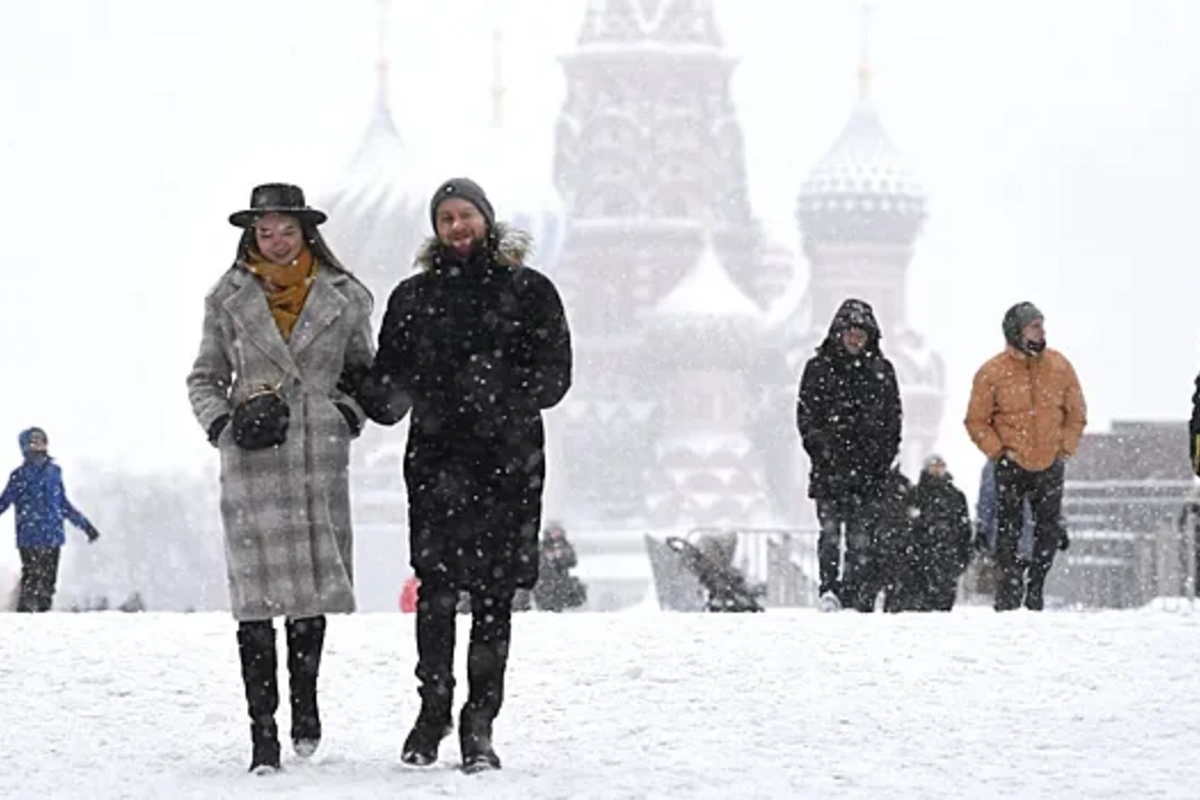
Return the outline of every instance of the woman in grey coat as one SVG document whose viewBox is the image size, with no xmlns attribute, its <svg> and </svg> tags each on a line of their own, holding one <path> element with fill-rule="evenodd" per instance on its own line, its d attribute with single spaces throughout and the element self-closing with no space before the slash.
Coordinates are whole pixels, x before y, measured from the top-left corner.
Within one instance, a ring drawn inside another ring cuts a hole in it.
<svg viewBox="0 0 1200 800">
<path fill-rule="evenodd" d="M 352 542 L 348 481 L 349 445 L 360 431 L 365 418 L 358 402 L 336 389 L 342 369 L 372 364 L 371 294 L 336 260 L 316 228 L 327 216 L 307 206 L 298 186 L 267 184 L 253 189 L 250 209 L 232 214 L 229 222 L 242 229 L 236 260 L 207 295 L 200 350 L 186 384 L 194 414 L 221 456 L 221 506 L 232 612 L 238 623 L 239 654 L 251 724 L 252 771 L 270 771 L 280 767 L 280 748 L 274 716 L 279 701 L 274 617 L 285 617 L 293 746 L 300 757 L 311 756 L 322 736 L 315 693 L 327 614 L 354 612 Z"/>
</svg>

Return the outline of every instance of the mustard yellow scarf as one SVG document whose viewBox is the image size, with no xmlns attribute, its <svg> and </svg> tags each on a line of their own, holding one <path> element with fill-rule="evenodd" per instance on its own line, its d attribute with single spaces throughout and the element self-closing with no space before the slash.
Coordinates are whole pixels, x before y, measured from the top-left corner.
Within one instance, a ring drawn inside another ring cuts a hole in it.
<svg viewBox="0 0 1200 800">
<path fill-rule="evenodd" d="M 262 280 L 267 296 L 269 308 L 285 341 L 289 341 L 295 325 L 298 320 L 317 272 L 317 262 L 306 244 L 295 259 L 289 264 L 277 264 L 268 260 L 253 248 L 243 263 L 246 269 Z"/>
</svg>

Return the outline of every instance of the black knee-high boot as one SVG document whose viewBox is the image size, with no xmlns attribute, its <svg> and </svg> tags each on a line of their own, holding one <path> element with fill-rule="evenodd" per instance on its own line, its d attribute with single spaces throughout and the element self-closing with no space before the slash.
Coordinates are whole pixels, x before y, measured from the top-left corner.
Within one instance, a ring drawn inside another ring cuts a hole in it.
<svg viewBox="0 0 1200 800">
<path fill-rule="evenodd" d="M 501 762 L 493 747 L 492 734 L 493 723 L 500 711 L 504 695 L 504 682 L 511 636 L 512 594 L 497 596 L 472 596 L 473 621 L 468 656 L 468 672 L 469 696 L 460 713 L 459 734 L 464 771 L 471 772 L 500 768 Z"/>
<path fill-rule="evenodd" d="M 404 742 L 401 758 L 402 762 L 415 766 L 428 766 L 437 760 L 440 743 L 452 731 L 452 707 L 455 682 L 453 672 L 458 594 L 453 588 L 435 585 L 431 582 L 420 585 L 416 618 L 418 658 L 416 673 L 419 683 L 418 691 L 421 698 L 421 708 L 413 727 Z"/>
<path fill-rule="evenodd" d="M 292 721 L 291 736 L 295 752 L 302 758 L 310 757 L 318 747 L 322 733 L 317 700 L 317 685 L 327 619 L 321 616 L 286 621 L 287 659 L 289 678 L 289 695 Z"/>
<path fill-rule="evenodd" d="M 275 631 L 271 621 L 242 622 L 237 633 L 242 673 L 248 710 L 251 722 L 252 758 L 249 771 L 267 771 L 280 769 L 280 748 L 274 715 L 278 706 L 278 672 Z"/>
</svg>

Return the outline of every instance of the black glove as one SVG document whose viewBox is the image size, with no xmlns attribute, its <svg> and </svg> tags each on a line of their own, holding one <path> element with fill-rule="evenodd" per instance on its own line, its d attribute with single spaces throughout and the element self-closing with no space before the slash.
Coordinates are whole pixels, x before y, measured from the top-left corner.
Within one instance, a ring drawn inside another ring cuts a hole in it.
<svg viewBox="0 0 1200 800">
<path fill-rule="evenodd" d="M 208 441 L 214 447 L 218 446 L 219 437 L 230 420 L 230 414 L 223 414 L 216 419 L 210 426 L 208 432 Z"/>
<path fill-rule="evenodd" d="M 345 419 L 349 429 L 351 438 L 357 437 L 361 431 L 361 424 L 355 412 L 347 405 L 343 403 L 335 403 L 335 406 Z"/>
<path fill-rule="evenodd" d="M 100 536 L 99 532 L 90 522 L 84 530 L 90 544 L 91 543 L 95 542 Z"/>
<path fill-rule="evenodd" d="M 1068 551 L 1070 544 L 1069 536 L 1065 530 L 1060 533 L 1058 544 L 1058 549 L 1061 551 Z"/>
</svg>

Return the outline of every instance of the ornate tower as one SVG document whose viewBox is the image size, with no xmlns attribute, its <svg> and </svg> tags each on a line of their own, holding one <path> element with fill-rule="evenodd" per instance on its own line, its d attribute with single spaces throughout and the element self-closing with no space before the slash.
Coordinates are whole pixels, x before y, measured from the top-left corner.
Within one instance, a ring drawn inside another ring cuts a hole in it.
<svg viewBox="0 0 1200 800">
<path fill-rule="evenodd" d="M 320 194 L 319 199 L 330 219 L 323 227 L 333 249 L 370 289 L 375 297 L 375 322 L 378 327 L 389 293 L 401 279 L 411 274 L 414 256 L 421 242 L 431 232 L 426 205 L 435 187 L 426 174 L 421 159 L 405 145 L 395 125 L 389 101 L 389 61 L 387 49 L 387 31 L 390 20 L 390 0 L 378 0 L 378 30 L 375 97 L 369 118 L 358 147 L 334 183 Z"/>
<path fill-rule="evenodd" d="M 499 3 L 498 19 L 493 32 L 492 116 L 489 128 L 468 157 L 471 165 L 469 174 L 481 183 L 496 208 L 498 218 L 532 235 L 534 246 L 532 265 L 551 275 L 555 273 L 566 225 L 566 212 L 561 199 L 551 180 L 551 154 L 530 147 L 528 137 L 512 129 L 508 122 L 506 98 L 508 92 L 503 75 L 504 60 L 502 22 L 508 17 L 503 13 L 506 3 Z"/>
<path fill-rule="evenodd" d="M 653 338 L 651 321 L 657 306 L 700 260 L 707 236 L 729 283 L 756 308 L 764 307 L 772 281 L 763 279 L 758 227 L 750 214 L 741 134 L 728 87 L 734 63 L 724 52 L 710 0 L 590 0 L 576 50 L 563 59 L 568 91 L 556 131 L 555 181 L 567 208 L 568 224 L 556 275 L 571 317 L 576 346 L 576 382 L 565 408 L 566 502 L 573 515 L 611 522 L 643 521 L 647 513 L 646 487 L 658 462 L 653 437 L 661 427 L 666 380 L 652 352 L 665 346 Z"/>
<path fill-rule="evenodd" d="M 391 0 L 378 0 L 378 55 L 374 104 L 360 143 L 335 183 L 319 194 L 320 206 L 330 214 L 323 230 L 334 250 L 375 295 L 374 329 L 376 333 L 392 288 L 413 271 L 413 259 L 419 245 L 429 232 L 427 201 L 434 188 L 424 174 L 421 159 L 404 144 L 393 121 L 388 98 L 389 63 L 386 44 Z M 407 497 L 401 473 L 408 420 L 389 430 L 370 424 L 351 449 L 353 464 L 351 470 L 356 539 L 356 592 L 361 610 L 394 611 L 407 569 Z"/>
<path fill-rule="evenodd" d="M 912 477 L 936 441 L 944 400 L 944 377 L 941 359 L 910 326 L 905 314 L 906 274 L 926 213 L 926 196 L 906 161 L 890 141 L 871 99 L 868 40 L 870 5 L 864 7 L 862 54 L 859 67 L 859 97 L 849 119 L 830 149 L 803 181 L 795 211 L 805 253 L 811 268 L 809 287 L 797 308 L 784 323 L 780 338 L 785 348 L 783 356 L 791 382 L 785 396 L 794 405 L 796 384 L 806 361 L 824 337 L 838 305 L 849 296 L 870 301 L 883 330 L 883 350 L 896 367 L 905 415 L 900 466 Z M 795 486 L 802 485 L 808 469 L 792 424 L 790 458 L 778 447 L 771 460 L 779 474 L 793 473 Z"/>
<path fill-rule="evenodd" d="M 796 214 L 806 256 L 810 262 L 812 311 L 815 320 L 830 319 L 840 302 L 852 292 L 865 293 L 876 309 L 886 333 L 903 329 L 905 318 L 905 276 L 913 251 L 913 244 L 925 219 L 925 193 L 904 159 L 892 144 L 871 101 L 867 35 L 870 6 L 864 12 L 863 51 L 859 68 L 859 96 L 852 115 L 828 152 L 805 178 L 800 191 Z"/>
<path fill-rule="evenodd" d="M 685 526 L 761 526 L 769 524 L 770 509 L 762 460 L 748 432 L 754 397 L 747 383 L 751 369 L 747 355 L 761 346 L 763 314 L 734 283 L 719 260 L 711 235 L 706 232 L 699 259 L 682 280 L 657 305 L 649 325 L 655 345 L 648 353 L 649 362 L 662 378 L 661 410 L 655 432 L 654 471 L 648 488 L 649 518 L 654 527 L 678 529 Z"/>
</svg>

